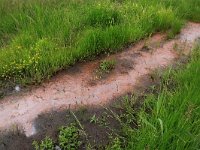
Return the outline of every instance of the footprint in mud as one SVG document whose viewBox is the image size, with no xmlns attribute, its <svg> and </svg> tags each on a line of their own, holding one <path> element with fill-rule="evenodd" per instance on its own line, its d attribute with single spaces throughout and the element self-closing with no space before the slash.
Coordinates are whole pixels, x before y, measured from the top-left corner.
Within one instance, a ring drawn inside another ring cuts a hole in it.
<svg viewBox="0 0 200 150">
<path fill-rule="evenodd" d="M 66 72 L 71 75 L 82 73 L 82 71 L 80 67 L 80 65 L 75 64 L 77 65 L 75 65 L 66 69 L 68 70 Z"/>
<path fill-rule="evenodd" d="M 116 70 L 120 72 L 122 74 L 127 74 L 129 71 L 130 70 L 134 69 L 134 61 L 130 59 L 120 59 L 119 61 L 118 59 L 118 64 L 116 68 Z"/>
<path fill-rule="evenodd" d="M 144 52 L 148 52 L 153 49 L 149 47 L 150 46 L 144 45 L 141 49 L 140 51 Z"/>
</svg>

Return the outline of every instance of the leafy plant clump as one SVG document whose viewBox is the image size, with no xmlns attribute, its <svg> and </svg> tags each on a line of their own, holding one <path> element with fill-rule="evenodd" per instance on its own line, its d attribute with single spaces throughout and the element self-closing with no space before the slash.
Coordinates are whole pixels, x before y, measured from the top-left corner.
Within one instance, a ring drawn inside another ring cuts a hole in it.
<svg viewBox="0 0 200 150">
<path fill-rule="evenodd" d="M 61 127 L 60 130 L 58 138 L 59 146 L 60 146 L 62 150 L 77 150 L 81 144 L 81 141 L 79 140 L 80 138 L 80 134 L 78 128 L 74 126 L 76 125 L 72 124 L 66 127 Z"/>
<path fill-rule="evenodd" d="M 39 143 L 37 141 L 33 141 L 32 145 L 34 146 L 35 150 L 54 150 L 54 144 L 52 139 L 48 137 L 44 137 L 46 138 Z"/>
<path fill-rule="evenodd" d="M 101 61 L 98 68 L 97 69 L 95 73 L 96 73 L 96 78 L 99 79 L 103 78 L 104 77 L 109 73 L 115 68 L 116 62 L 115 60 L 105 60 Z"/>
<path fill-rule="evenodd" d="M 105 60 L 101 62 L 99 66 L 99 71 L 104 73 L 108 73 L 113 69 L 115 68 L 116 61 L 114 60 Z"/>
<path fill-rule="evenodd" d="M 33 141 L 32 145 L 34 146 L 35 150 L 53 150 L 57 147 L 58 147 L 63 150 L 77 150 L 80 146 L 82 143 L 80 139 L 81 135 L 78 128 L 77 128 L 75 124 L 71 124 L 68 126 L 64 126 L 59 129 L 58 139 L 55 143 L 51 138 L 47 137 L 46 136 L 44 140 L 41 140 L 41 142 Z"/>
</svg>

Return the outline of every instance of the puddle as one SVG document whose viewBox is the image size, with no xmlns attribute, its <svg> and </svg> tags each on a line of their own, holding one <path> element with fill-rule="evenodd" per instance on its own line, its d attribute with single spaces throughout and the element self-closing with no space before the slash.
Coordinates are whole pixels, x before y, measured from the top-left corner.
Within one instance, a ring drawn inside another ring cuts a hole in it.
<svg viewBox="0 0 200 150">
<path fill-rule="evenodd" d="M 117 60 L 115 69 L 104 79 L 98 80 L 93 79 L 94 72 L 98 66 L 100 60 L 77 65 L 66 72 L 62 72 L 57 75 L 47 82 L 38 87 L 33 88 L 26 92 L 22 92 L 17 95 L 8 96 L 0 101 L 0 126 L 1 130 L 12 128 L 14 124 L 18 126 L 25 132 L 26 136 L 34 135 L 37 131 L 34 125 L 34 121 L 40 114 L 55 111 L 62 111 L 67 108 L 74 108 L 83 105 L 102 105 L 107 103 L 113 99 L 129 92 L 133 91 L 136 86 L 140 84 L 139 79 L 143 76 L 148 75 L 153 70 L 168 66 L 173 63 L 174 60 L 178 58 L 178 54 L 174 49 L 174 44 L 183 42 L 187 45 L 193 44 L 196 39 L 200 36 L 200 24 L 189 23 L 175 40 L 165 41 L 165 35 L 157 34 L 147 40 L 141 41 L 135 45 L 119 53 L 113 55 L 109 57 Z M 148 45 L 148 51 L 141 49 Z"/>
</svg>

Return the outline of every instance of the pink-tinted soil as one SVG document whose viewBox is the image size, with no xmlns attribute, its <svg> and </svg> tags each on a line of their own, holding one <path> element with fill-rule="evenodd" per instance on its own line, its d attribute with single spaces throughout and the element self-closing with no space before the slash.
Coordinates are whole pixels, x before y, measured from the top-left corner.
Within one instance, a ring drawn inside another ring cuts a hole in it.
<svg viewBox="0 0 200 150">
<path fill-rule="evenodd" d="M 68 70 L 60 73 L 47 82 L 43 83 L 41 86 L 32 88 L 28 91 L 5 97 L 0 103 L 0 130 L 15 128 L 13 127 L 18 126 L 25 132 L 26 136 L 31 136 L 37 132 L 35 128 L 34 121 L 40 114 L 52 111 L 61 111 L 67 108 L 74 108 L 83 105 L 87 105 L 89 106 L 94 105 L 98 106 L 99 105 L 105 104 L 118 97 L 134 90 L 134 89 L 140 82 L 141 77 L 147 75 L 155 69 L 168 66 L 174 62 L 179 56 L 178 54 L 182 49 L 178 52 L 176 50 L 178 45 L 186 47 L 191 50 L 191 46 L 200 35 L 200 24 L 189 23 L 174 40 L 165 40 L 165 34 L 157 34 L 151 37 L 150 39 L 142 41 L 120 53 L 109 56 L 105 59 L 116 59 L 116 65 L 114 70 L 113 70 L 102 79 L 97 78 L 95 73 L 101 60 L 76 65 Z"/>
</svg>

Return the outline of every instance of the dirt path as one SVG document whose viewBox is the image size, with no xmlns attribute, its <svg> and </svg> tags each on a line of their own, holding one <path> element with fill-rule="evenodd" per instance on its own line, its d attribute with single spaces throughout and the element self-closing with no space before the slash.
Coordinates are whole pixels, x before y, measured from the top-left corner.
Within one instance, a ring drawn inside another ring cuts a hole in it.
<svg viewBox="0 0 200 150">
<path fill-rule="evenodd" d="M 191 48 L 191 44 L 198 38 L 200 37 L 200 24 L 190 23 L 182 30 L 180 35 L 176 39 L 168 41 L 165 40 L 165 35 L 159 34 L 154 35 L 152 38 L 142 41 L 122 52 L 109 57 L 106 59 L 115 59 L 117 63 L 115 69 L 103 79 L 96 79 L 94 73 L 98 66 L 100 60 L 77 65 L 64 72 L 60 73 L 47 82 L 38 87 L 33 88 L 26 92 L 22 92 L 15 95 L 5 97 L 0 103 L 0 129 L 3 130 L 10 128 L 17 125 L 23 130 L 25 131 L 26 136 L 31 136 L 37 132 L 34 126 L 34 119 L 36 119 L 39 114 L 56 110 L 62 110 L 71 107 L 83 105 L 97 105 L 104 104 L 117 97 L 131 91 L 139 84 L 138 80 L 143 76 L 160 67 L 164 67 L 170 65 L 178 56 L 178 51 L 183 51 L 183 47 Z"/>
</svg>

